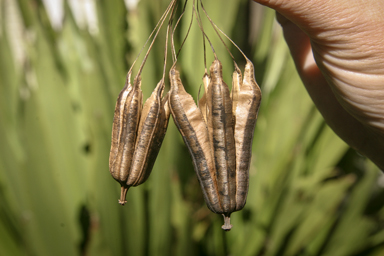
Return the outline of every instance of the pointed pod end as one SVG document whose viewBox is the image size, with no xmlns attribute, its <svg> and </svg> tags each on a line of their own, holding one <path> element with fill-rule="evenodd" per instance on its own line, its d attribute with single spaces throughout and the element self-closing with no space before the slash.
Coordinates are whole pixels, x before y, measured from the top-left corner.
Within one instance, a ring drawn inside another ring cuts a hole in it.
<svg viewBox="0 0 384 256">
<path fill-rule="evenodd" d="M 134 79 L 134 81 L 133 86 L 137 88 L 141 88 L 141 84 L 142 80 L 141 81 L 141 76 L 138 74 Z"/>
<path fill-rule="evenodd" d="M 119 198 L 118 202 L 120 205 L 124 205 L 127 201 L 126 200 L 126 195 L 129 188 L 130 187 L 122 186 L 121 189 L 120 200 Z"/>
<path fill-rule="evenodd" d="M 227 216 L 223 214 L 224 220 L 224 225 L 222 225 L 222 229 L 225 231 L 230 231 L 232 227 L 232 225 L 230 223 L 230 217 L 229 215 Z"/>
<path fill-rule="evenodd" d="M 217 59 L 215 59 L 212 63 L 210 67 L 210 74 L 212 79 L 216 76 L 220 76 L 221 78 L 222 74 L 222 66 L 221 62 Z"/>
<path fill-rule="evenodd" d="M 177 77 L 179 76 L 179 72 L 176 68 L 175 66 L 172 66 L 171 70 L 170 68 L 169 74 L 170 78 L 175 77 L 173 76 Z"/>
<path fill-rule="evenodd" d="M 245 67 L 244 76 L 253 76 L 254 78 L 254 66 L 252 62 L 248 59 L 246 64 Z"/>
<path fill-rule="evenodd" d="M 156 87 L 155 88 L 154 93 L 157 93 L 159 96 L 160 97 L 162 96 L 164 89 L 164 79 L 161 79 L 158 83 Z"/>
</svg>

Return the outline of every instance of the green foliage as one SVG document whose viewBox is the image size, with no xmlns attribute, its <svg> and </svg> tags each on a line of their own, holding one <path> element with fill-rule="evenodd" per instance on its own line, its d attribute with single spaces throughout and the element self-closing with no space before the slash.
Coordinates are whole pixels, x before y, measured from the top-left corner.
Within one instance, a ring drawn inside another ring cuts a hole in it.
<svg viewBox="0 0 384 256">
<path fill-rule="evenodd" d="M 124 84 L 126 73 L 169 2 L 141 0 L 136 10 L 126 11 L 123 0 L 95 1 L 99 25 L 97 34 L 90 34 L 87 29 L 78 26 L 66 1 L 64 25 L 60 31 L 53 30 L 41 1 L 23 0 L 0 1 L 0 250 L 0 255 L 272 255 L 381 255 L 384 247 L 384 212 L 383 203 L 384 189 L 379 185 L 380 171 L 368 161 L 357 155 L 328 128 L 310 100 L 296 72 L 278 25 L 274 21 L 274 11 L 258 7 L 256 21 L 247 1 L 205 1 L 206 9 L 218 26 L 237 42 L 255 64 L 257 79 L 263 91 L 263 99 L 254 138 L 249 195 L 244 210 L 232 214 L 233 229 L 227 233 L 221 231 L 222 217 L 211 213 L 205 205 L 187 150 L 172 120 L 151 176 L 145 184 L 129 190 L 125 207 L 118 205 L 119 185 L 110 176 L 108 168 L 111 128 L 115 101 Z M 201 33 L 195 23 L 181 52 L 178 64 L 187 90 L 197 99 L 204 67 Z M 165 30 L 164 27 L 143 70 L 143 92 L 147 98 L 161 77 L 164 54 Z M 224 79 L 230 84 L 233 66 L 231 58 L 205 19 L 204 26 L 223 65 Z M 176 34 L 176 46 L 180 46 L 188 28 L 191 16 L 190 9 L 185 15 Z M 211 48 L 207 48 L 207 66 L 212 60 Z M 243 59 L 232 45 L 232 51 L 241 64 Z"/>
</svg>

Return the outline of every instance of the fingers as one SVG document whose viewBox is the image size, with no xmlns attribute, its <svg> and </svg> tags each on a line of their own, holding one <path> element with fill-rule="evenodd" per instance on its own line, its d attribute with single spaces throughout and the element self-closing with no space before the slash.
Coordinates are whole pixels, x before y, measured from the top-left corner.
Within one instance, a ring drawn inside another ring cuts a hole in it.
<svg viewBox="0 0 384 256">
<path fill-rule="evenodd" d="M 278 22 L 279 22 L 283 29 L 284 37 L 286 42 L 289 47 L 290 51 L 300 75 L 302 76 L 309 72 L 318 71 L 318 68 L 313 57 L 312 49 L 310 40 L 308 36 L 295 24 L 289 20 L 279 13 L 276 13 L 276 17 Z"/>
<path fill-rule="evenodd" d="M 382 155 L 384 140 L 384 129 L 380 129 L 384 122 L 383 113 L 377 103 L 380 101 L 381 95 L 384 91 L 378 87 L 378 83 L 383 84 L 381 77 L 383 66 L 376 61 L 377 56 L 384 56 L 381 51 L 384 29 L 377 29 L 376 25 L 372 25 L 372 21 L 366 22 L 363 17 L 358 16 L 363 12 L 355 5 L 350 8 L 345 8 L 345 0 L 338 1 L 296 0 L 254 0 L 278 11 L 276 17 L 283 29 L 284 36 L 293 58 L 298 72 L 310 96 L 328 124 L 345 142 L 368 157 L 380 167 L 384 169 L 384 161 Z M 368 80 L 366 74 L 373 74 L 374 79 Z M 375 10 L 371 10 L 372 18 L 375 19 Z M 370 93 L 377 83 L 375 94 Z M 357 87 L 362 93 L 356 93 Z M 366 79 L 359 80 L 360 76 Z M 318 63 L 315 62 L 314 53 Z M 375 44 L 375 48 L 369 47 Z M 381 37 L 378 41 L 376 37 Z"/>
<path fill-rule="evenodd" d="M 280 13 L 285 17 L 293 22 L 305 31 L 310 32 L 310 30 L 326 26 L 328 23 L 332 23 L 332 19 L 329 19 L 329 15 L 326 19 L 323 14 L 339 13 L 342 11 L 341 9 L 343 5 L 339 2 L 344 2 L 345 0 L 336 1 L 328 0 L 263 0 L 254 0 L 261 4 L 269 7 L 275 10 Z"/>
<path fill-rule="evenodd" d="M 362 37 L 358 34 L 377 30 L 381 28 L 383 18 L 382 14 L 384 10 L 384 1 L 371 0 L 363 1 L 340 0 L 336 1 L 332 0 L 253 0 L 265 6 L 272 8 L 294 23 L 303 30 L 313 39 L 319 41 L 319 43 L 325 42 L 334 43 L 339 43 L 343 44 L 346 40 L 340 40 L 346 33 L 355 34 L 356 36 L 352 36 L 347 40 L 355 40 L 357 43 Z M 373 36 L 377 36 L 376 32 Z"/>
<path fill-rule="evenodd" d="M 336 98 L 332 90 L 321 72 L 315 62 L 312 51 L 310 39 L 298 26 L 286 18 L 277 12 L 276 17 L 283 29 L 284 36 L 296 66 L 296 68 L 310 96 L 327 123 L 338 135 L 352 147 L 359 150 L 366 142 L 367 138 L 360 135 L 366 133 L 365 128 L 342 107 Z M 354 126 L 354 130 L 350 128 Z"/>
</svg>

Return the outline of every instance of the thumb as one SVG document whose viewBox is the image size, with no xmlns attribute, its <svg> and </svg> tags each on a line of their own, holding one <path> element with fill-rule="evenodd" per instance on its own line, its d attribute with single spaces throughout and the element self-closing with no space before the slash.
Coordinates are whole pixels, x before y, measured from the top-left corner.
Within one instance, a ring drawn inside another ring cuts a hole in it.
<svg viewBox="0 0 384 256">
<path fill-rule="evenodd" d="M 310 30 L 311 27 L 315 28 L 319 26 L 319 24 L 324 25 L 324 14 L 330 13 L 330 11 L 336 13 L 340 12 L 337 7 L 342 5 L 338 4 L 334 4 L 339 1 L 325 0 L 308 0 L 304 1 L 300 0 L 253 0 L 256 2 L 274 9 L 281 14 L 304 30 Z"/>
<path fill-rule="evenodd" d="M 256 2 L 274 9 L 288 19 L 294 23 L 308 34 L 310 35 L 315 32 L 326 31 L 331 27 L 340 22 L 338 22 L 342 16 L 344 27 L 346 22 L 345 18 L 347 18 L 349 13 L 354 13 L 353 9 L 362 7 L 358 5 L 353 6 L 353 1 L 343 0 L 336 1 L 332 0 L 305 0 L 307 1 L 299 0 L 253 0 Z"/>
<path fill-rule="evenodd" d="M 383 42 L 384 30 L 384 1 L 368 0 L 364 1 L 342 0 L 335 1 L 331 0 L 253 0 L 277 11 L 277 19 L 282 26 L 285 38 L 299 73 L 307 90 L 328 124 L 339 136 L 351 146 L 367 156 L 381 168 L 384 168 L 382 153 L 384 142 L 384 107 L 382 107 L 384 74 L 384 46 Z"/>
<path fill-rule="evenodd" d="M 317 71 L 312 56 L 316 61 L 318 67 L 340 103 L 354 118 L 376 130 L 384 135 L 383 109 L 380 103 L 380 98 L 384 93 L 383 85 L 384 55 L 383 37 L 384 33 L 384 1 L 368 0 L 364 1 L 344 0 L 335 1 L 331 0 L 255 0 L 255 1 L 272 8 L 282 15 L 277 16 L 279 21 L 283 28 L 284 34 L 300 75 L 308 90 L 309 85 L 305 80 L 305 76 L 311 75 L 308 68 L 313 67 L 313 71 Z"/>
<path fill-rule="evenodd" d="M 254 1 L 274 9 L 279 13 L 298 27 L 310 38 L 314 53 L 322 55 L 324 50 L 327 52 L 331 46 L 337 55 L 337 48 L 347 50 L 342 53 L 349 57 L 350 53 L 355 54 L 355 49 L 360 48 L 370 50 L 367 46 L 371 46 L 373 41 L 378 42 L 382 42 L 382 38 L 384 21 L 382 13 L 384 9 L 384 2 L 375 0 L 360 1 L 342 0 L 335 1 L 331 0 L 254 0 Z M 377 66 L 370 66 L 366 69 L 374 68 L 376 70 Z M 357 67 L 351 66 L 352 71 Z M 328 47 L 323 50 L 322 46 Z M 383 65 L 378 68 L 382 70 Z M 340 58 L 338 56 L 333 57 Z"/>
</svg>

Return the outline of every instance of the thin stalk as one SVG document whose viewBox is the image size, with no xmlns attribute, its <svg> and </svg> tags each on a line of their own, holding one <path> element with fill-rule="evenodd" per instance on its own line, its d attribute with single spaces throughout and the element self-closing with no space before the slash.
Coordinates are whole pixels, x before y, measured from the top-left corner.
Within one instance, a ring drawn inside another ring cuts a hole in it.
<svg viewBox="0 0 384 256">
<path fill-rule="evenodd" d="M 168 51 L 168 41 L 171 25 L 172 27 L 172 24 L 175 12 L 175 8 L 176 10 L 177 8 L 175 4 L 174 6 L 171 13 L 167 27 L 166 36 L 165 50 L 164 59 L 163 75 L 162 79 L 164 82 L 166 70 L 167 57 Z"/>
<path fill-rule="evenodd" d="M 248 60 L 249 60 L 240 48 L 234 43 L 232 39 L 231 39 L 219 28 L 218 27 L 212 20 L 206 11 L 203 5 L 202 1 L 200 1 L 201 7 L 203 10 L 206 16 L 212 25 L 215 31 L 226 48 L 226 49 L 235 63 L 236 66 L 236 64 L 235 59 L 222 38 L 219 33 L 219 31 L 237 48 L 247 61 Z"/>
<path fill-rule="evenodd" d="M 200 14 L 199 10 L 195 8 L 195 0 L 193 2 L 193 6 L 194 14 L 195 16 L 201 31 L 202 31 L 203 37 L 204 55 L 204 59 L 205 73 L 207 73 L 206 56 L 206 50 L 205 39 L 207 39 L 210 45 L 214 55 L 215 59 L 217 59 L 217 56 L 213 46 L 210 40 L 204 31 L 203 25 Z M 198 4 L 197 7 L 198 8 Z"/>
<path fill-rule="evenodd" d="M 162 26 L 172 7 L 173 10 L 175 4 L 177 0 L 173 0 L 169 5 L 166 11 L 166 15 L 164 17 L 161 21 L 159 28 L 158 28 L 154 37 L 144 58 L 140 67 L 137 76 L 136 74 L 136 78 L 140 76 L 145 63 L 147 59 L 155 41 Z"/>
<path fill-rule="evenodd" d="M 190 30 L 192 26 L 193 20 L 193 11 L 192 13 L 191 22 L 190 22 L 188 30 L 178 51 L 178 53 L 176 54 L 174 42 L 174 34 L 177 27 L 181 18 L 184 14 L 186 5 L 188 1 L 189 0 L 186 0 L 183 12 L 179 18 L 176 24 L 175 25 L 173 32 L 172 39 L 174 58 L 174 62 L 172 68 L 174 67 L 177 61 L 177 59 L 185 42 L 189 35 Z"/>
<path fill-rule="evenodd" d="M 144 45 L 141 49 L 139 53 L 131 66 L 131 67 L 128 72 L 127 79 L 128 80 L 130 80 L 131 76 L 132 70 L 134 66 L 142 52 L 145 47 L 155 32 L 159 26 L 161 21 L 167 16 L 169 12 L 168 12 L 171 6 L 171 3 L 167 8 L 165 12 L 163 14 L 153 30 L 146 41 Z"/>
<path fill-rule="evenodd" d="M 176 54 L 174 40 L 174 34 L 177 27 L 179 23 L 185 12 L 186 7 L 188 0 L 186 0 L 184 5 L 183 10 L 175 25 L 175 27 L 173 28 L 171 40 L 172 54 L 173 62 L 177 62 L 176 61 L 178 54 Z"/>
<path fill-rule="evenodd" d="M 205 73 L 207 73 L 206 56 L 206 45 L 205 38 L 206 40 L 205 35 L 203 25 L 201 21 L 200 12 L 199 14 L 198 4 L 197 7 L 198 19 L 198 24 L 200 21 L 201 26 L 202 36 L 203 41 L 204 57 L 204 61 Z M 194 1 L 194 7 L 195 5 L 195 0 Z M 195 13 L 196 15 L 196 11 L 195 9 Z"/>
</svg>

